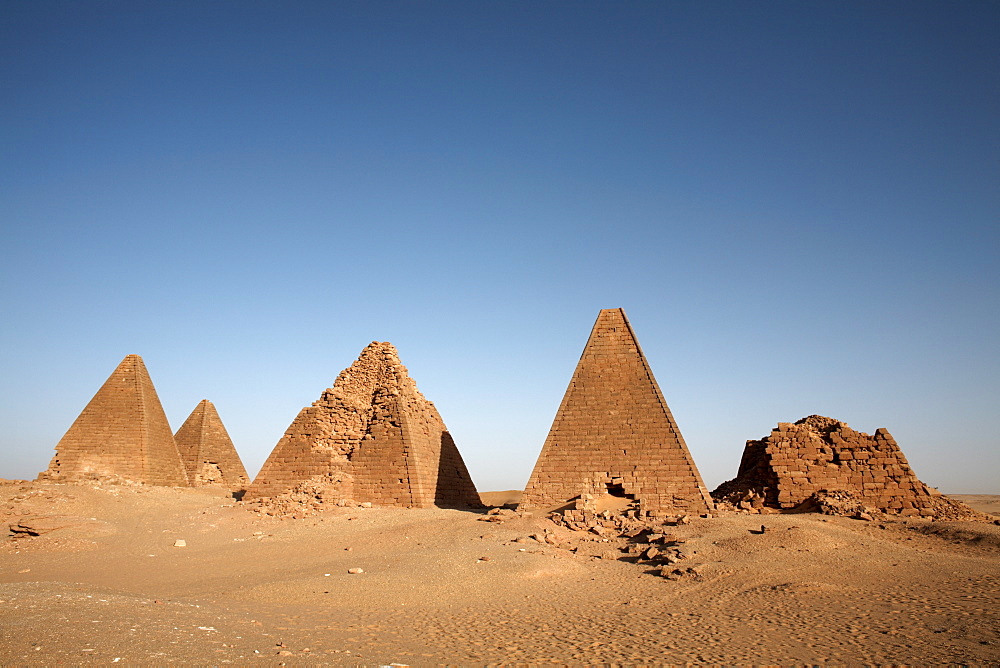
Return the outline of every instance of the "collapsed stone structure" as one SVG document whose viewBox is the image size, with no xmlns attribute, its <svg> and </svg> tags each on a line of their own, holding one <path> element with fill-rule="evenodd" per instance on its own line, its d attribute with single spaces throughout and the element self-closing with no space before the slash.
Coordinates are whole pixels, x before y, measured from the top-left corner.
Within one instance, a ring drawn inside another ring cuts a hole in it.
<svg viewBox="0 0 1000 668">
<path fill-rule="evenodd" d="M 220 486 L 235 492 L 245 490 L 249 483 L 248 475 L 227 431 L 212 402 L 203 399 L 195 408 L 174 436 L 175 441 L 192 486 Z"/>
<path fill-rule="evenodd" d="M 812 414 L 794 423 L 781 423 L 764 439 L 747 441 L 736 478 L 721 484 L 712 494 L 718 500 L 746 510 L 763 508 L 788 509 L 831 503 L 830 496 L 842 505 L 848 500 L 885 514 L 928 517 L 963 513 L 964 504 L 948 499 L 918 479 L 892 436 L 885 428 L 878 428 L 873 435 L 857 432 L 840 420 Z"/>
<path fill-rule="evenodd" d="M 479 496 L 461 456 L 434 405 L 423 397 L 399 360 L 396 350 L 389 342 L 371 342 L 360 355 L 312 405 L 302 409 L 274 449 L 246 493 L 245 500 L 261 499 L 320 485 L 328 490 L 328 498 L 379 505 L 413 507 L 443 506 L 448 507 L 480 506 Z"/>
<path fill-rule="evenodd" d="M 622 308 L 601 310 L 588 340 L 519 504 L 525 508 L 575 505 L 574 513 L 598 512 L 614 497 L 631 501 L 640 515 L 660 516 L 710 512 L 713 503 Z"/>
<path fill-rule="evenodd" d="M 56 446 L 56 452 L 47 470 L 38 475 L 38 480 L 75 481 L 98 479 L 120 480 L 164 486 L 188 486 L 188 479 L 165 414 L 142 358 L 134 354 L 126 356 L 84 409 Z"/>
</svg>

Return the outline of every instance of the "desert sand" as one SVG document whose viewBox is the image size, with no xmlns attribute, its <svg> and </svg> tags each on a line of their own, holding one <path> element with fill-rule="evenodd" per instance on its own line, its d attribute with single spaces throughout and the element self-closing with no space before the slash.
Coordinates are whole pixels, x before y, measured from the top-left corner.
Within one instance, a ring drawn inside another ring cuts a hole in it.
<svg viewBox="0 0 1000 668">
<path fill-rule="evenodd" d="M 721 515 L 663 529 L 675 543 L 685 575 L 673 581 L 616 549 L 616 539 L 554 526 L 541 512 L 528 516 L 442 509 L 333 508 L 302 519 L 280 519 L 251 512 L 222 490 L 139 486 L 92 486 L 11 481 L 0 484 L 0 524 L 33 527 L 39 535 L 0 536 L 0 661 L 3 665 L 225 663 L 369 665 L 492 664 L 882 664 L 1000 664 L 1000 526 L 984 522 L 868 521 L 819 514 Z M 984 512 L 1000 513 L 1000 496 L 958 496 Z M 486 503 L 516 502 L 516 491 L 483 494 Z"/>
</svg>

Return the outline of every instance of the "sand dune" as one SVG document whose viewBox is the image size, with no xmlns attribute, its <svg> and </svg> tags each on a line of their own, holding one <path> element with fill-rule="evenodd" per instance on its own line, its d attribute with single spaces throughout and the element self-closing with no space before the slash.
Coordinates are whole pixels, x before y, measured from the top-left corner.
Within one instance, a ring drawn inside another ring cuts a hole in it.
<svg viewBox="0 0 1000 668">
<path fill-rule="evenodd" d="M 0 485 L 0 510 L 4 525 L 17 525 L 21 535 L 0 541 L 0 664 L 100 663 L 155 664 L 173 663 L 414 664 L 562 663 L 566 664 L 775 663 L 999 663 L 1000 655 L 1000 525 L 966 522 L 871 522 L 812 514 L 755 516 L 727 515 L 668 528 L 684 555 L 685 577 L 664 579 L 647 563 L 635 563 L 591 532 L 572 532 L 539 516 L 503 515 L 488 523 L 481 511 L 338 508 L 301 520 L 280 520 L 249 512 L 219 490 L 140 487 L 94 487 L 12 482 Z M 997 508 L 1000 497 L 959 497 L 984 511 Z M 492 503 L 512 500 L 506 492 L 483 494 Z M 528 537 L 549 531 L 556 546 Z"/>
</svg>

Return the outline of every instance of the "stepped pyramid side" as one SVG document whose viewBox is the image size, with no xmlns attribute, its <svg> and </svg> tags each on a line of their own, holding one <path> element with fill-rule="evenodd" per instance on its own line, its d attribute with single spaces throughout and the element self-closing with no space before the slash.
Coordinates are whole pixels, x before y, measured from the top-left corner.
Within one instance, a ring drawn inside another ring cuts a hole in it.
<svg viewBox="0 0 1000 668">
<path fill-rule="evenodd" d="M 920 481 L 912 470 L 895 440 L 886 429 L 880 428 L 872 435 L 853 430 L 842 421 L 813 414 L 793 423 L 781 423 L 764 439 L 747 441 L 737 477 L 720 485 L 712 494 L 716 498 L 747 509 L 765 507 L 780 509 L 794 508 L 807 501 L 819 491 L 843 491 L 858 499 L 868 507 L 889 514 L 932 517 L 941 514 L 944 505 L 955 505 L 954 500 L 942 505 L 940 493 Z"/>
<path fill-rule="evenodd" d="M 335 486 L 341 498 L 376 504 L 412 507 L 480 505 L 479 498 L 468 472 L 436 409 L 420 394 L 391 344 L 374 342 L 364 349 L 359 357 L 312 406 L 303 409 L 278 443 L 247 492 L 247 499 L 277 496 L 308 480 Z"/>
<path fill-rule="evenodd" d="M 713 503 L 627 319 L 623 309 L 605 309 L 600 312 L 563 399 L 522 497 L 521 507 L 552 507 L 607 494 L 634 498 L 641 511 L 654 515 L 708 512 Z"/>
<path fill-rule="evenodd" d="M 245 490 L 250 481 L 243 464 L 221 419 L 214 405 L 209 400 L 202 400 L 195 408 L 174 436 L 182 460 L 192 486 L 203 486 L 212 485 L 221 486 L 233 491 Z"/>
<path fill-rule="evenodd" d="M 174 440 L 172 432 L 147 370 L 140 355 L 127 355 L 80 414 L 56 446 L 56 452 L 47 470 L 39 475 L 39 480 L 68 481 L 108 478 L 166 486 L 188 486 L 187 475 Z"/>
</svg>

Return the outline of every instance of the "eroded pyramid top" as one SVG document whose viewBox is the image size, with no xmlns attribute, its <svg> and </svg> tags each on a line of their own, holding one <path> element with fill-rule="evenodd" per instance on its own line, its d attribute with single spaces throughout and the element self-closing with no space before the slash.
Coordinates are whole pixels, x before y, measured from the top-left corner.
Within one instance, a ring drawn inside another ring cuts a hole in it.
<svg viewBox="0 0 1000 668">
<path fill-rule="evenodd" d="M 308 481 L 323 483 L 336 488 L 343 499 L 387 505 L 411 506 L 450 505 L 478 505 L 479 499 L 463 461 L 434 405 L 423 396 L 401 362 L 394 345 L 376 341 L 368 345 L 353 364 L 340 373 L 332 387 L 324 391 L 318 400 L 301 411 L 274 449 L 249 489 L 246 498 L 276 497 Z"/>
</svg>

